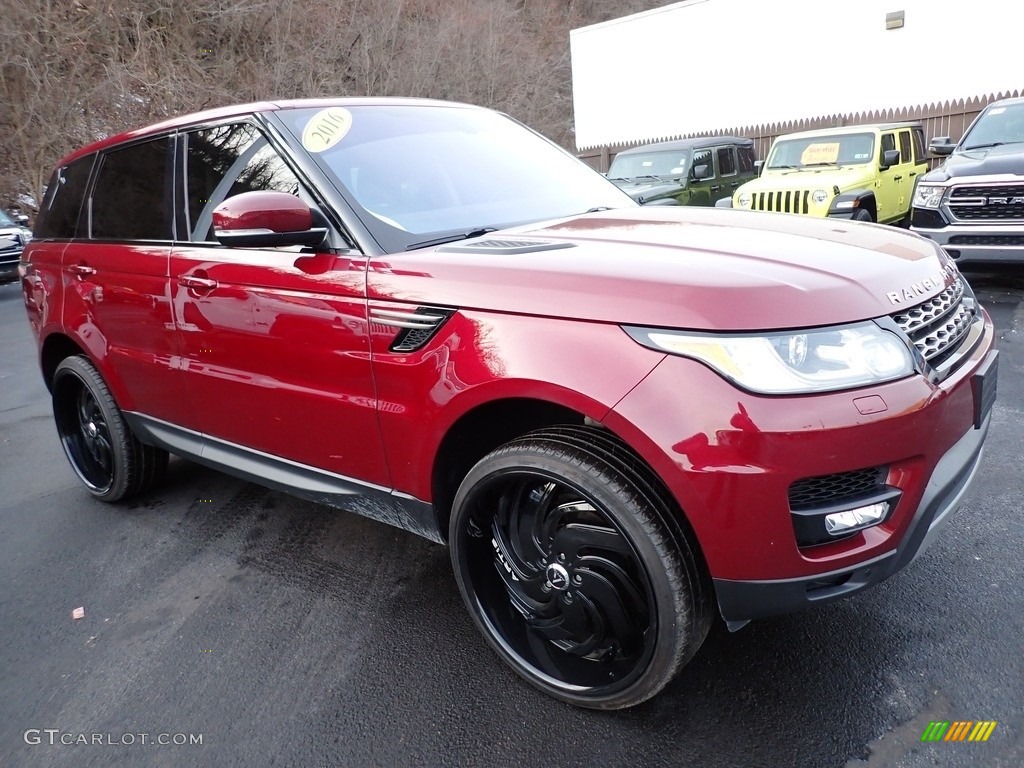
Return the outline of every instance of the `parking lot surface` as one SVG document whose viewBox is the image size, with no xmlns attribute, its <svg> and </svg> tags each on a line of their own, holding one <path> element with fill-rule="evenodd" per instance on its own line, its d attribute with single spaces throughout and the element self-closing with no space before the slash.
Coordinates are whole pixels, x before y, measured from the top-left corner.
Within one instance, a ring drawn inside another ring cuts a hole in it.
<svg viewBox="0 0 1024 768">
<path fill-rule="evenodd" d="M 801 613 L 753 623 L 735 634 L 718 624 L 695 659 L 661 696 L 633 710 L 609 714 L 577 710 L 536 692 L 500 663 L 474 628 L 456 590 L 445 548 L 361 517 L 300 501 L 182 461 L 173 461 L 167 480 L 140 500 L 116 507 L 91 500 L 74 476 L 58 444 L 17 284 L 0 287 L 0 766 L 216 765 L 221 766 L 435 765 L 606 766 L 1021 766 L 1024 758 L 1024 271 L 967 274 L 998 327 L 1001 352 L 999 392 L 985 460 L 969 497 L 937 543 L 909 568 L 862 596 Z M 920 742 L 930 721 L 998 721 L 986 743 Z"/>
</svg>

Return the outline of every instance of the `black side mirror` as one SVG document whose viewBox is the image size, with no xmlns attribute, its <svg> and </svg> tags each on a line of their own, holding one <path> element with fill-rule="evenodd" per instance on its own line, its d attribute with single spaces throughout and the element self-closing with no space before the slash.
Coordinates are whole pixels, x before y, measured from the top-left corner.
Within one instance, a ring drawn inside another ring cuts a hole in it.
<svg viewBox="0 0 1024 768">
<path fill-rule="evenodd" d="M 891 150 L 884 150 L 882 159 L 881 170 L 885 170 L 900 163 L 900 154 L 899 150 L 893 149 Z"/>
<path fill-rule="evenodd" d="M 757 160 L 753 162 L 756 175 L 759 176 L 761 175 L 764 165 L 764 160 Z"/>
<path fill-rule="evenodd" d="M 711 170 L 709 166 L 705 164 L 701 164 L 693 167 L 691 175 L 694 181 L 698 181 L 706 179 L 711 177 Z"/>
<path fill-rule="evenodd" d="M 933 154 L 939 156 L 948 156 L 953 152 L 955 145 L 948 136 L 934 137 L 929 145 L 929 151 Z"/>
</svg>

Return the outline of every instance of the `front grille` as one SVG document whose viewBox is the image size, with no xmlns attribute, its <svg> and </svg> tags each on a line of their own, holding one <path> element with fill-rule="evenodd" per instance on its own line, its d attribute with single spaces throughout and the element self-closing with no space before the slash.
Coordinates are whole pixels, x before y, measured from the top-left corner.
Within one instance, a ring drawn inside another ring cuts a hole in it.
<svg viewBox="0 0 1024 768">
<path fill-rule="evenodd" d="M 879 466 L 853 471 L 801 479 L 790 486 L 789 495 L 790 509 L 797 510 L 811 508 L 834 504 L 843 500 L 874 493 L 882 489 L 887 473 L 887 467 Z"/>
<path fill-rule="evenodd" d="M 965 284 L 959 277 L 955 283 L 933 298 L 905 311 L 891 316 L 928 362 L 937 365 L 956 349 L 956 345 L 968 332 L 976 314 L 973 302 L 964 302 Z"/>
<path fill-rule="evenodd" d="M 950 237 L 947 245 L 972 246 L 1015 247 L 1024 247 L 1024 236 L 1012 235 L 956 235 Z"/>
<path fill-rule="evenodd" d="M 753 210 L 806 214 L 809 212 L 809 204 L 810 190 L 784 190 L 782 191 L 758 192 L 753 193 L 751 206 Z"/>
<path fill-rule="evenodd" d="M 20 252 L 24 246 L 21 234 L 0 234 L 0 253 L 9 252 Z"/>
<path fill-rule="evenodd" d="M 954 187 L 950 193 L 948 204 L 951 213 L 956 219 L 964 221 L 1024 221 L 1024 185 L 1014 184 Z"/>
</svg>

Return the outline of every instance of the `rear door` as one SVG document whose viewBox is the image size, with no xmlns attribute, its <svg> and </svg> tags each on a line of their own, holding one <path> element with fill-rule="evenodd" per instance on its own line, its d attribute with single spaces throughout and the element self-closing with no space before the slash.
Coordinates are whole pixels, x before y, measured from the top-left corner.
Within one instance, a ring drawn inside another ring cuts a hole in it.
<svg viewBox="0 0 1024 768">
<path fill-rule="evenodd" d="M 715 148 L 718 177 L 717 183 L 713 184 L 710 189 L 710 202 L 713 206 L 717 200 L 726 197 L 731 197 L 741 183 L 738 174 L 738 169 L 735 146 L 730 145 Z"/>
<path fill-rule="evenodd" d="M 212 211 L 222 200 L 245 191 L 274 190 L 294 194 L 313 204 L 314 200 L 291 166 L 252 122 L 235 122 L 187 131 L 180 136 L 185 156 L 185 180 L 179 213 L 181 238 L 175 243 L 171 259 L 170 287 L 187 384 L 194 406 L 191 428 L 222 441 L 382 486 L 389 485 L 376 415 L 376 400 L 370 366 L 365 289 L 366 260 L 356 253 L 340 254 L 325 247 L 316 251 L 293 248 L 229 248 L 219 245 L 212 234 Z M 234 450 L 208 440 L 206 450 Z"/>
<path fill-rule="evenodd" d="M 167 288 L 168 263 L 173 235 L 174 137 L 163 136 L 104 151 L 98 155 L 77 238 L 69 244 L 62 259 L 65 289 L 65 324 L 100 366 L 123 410 L 138 411 L 173 423 L 184 417 L 189 407 L 181 395 L 181 372 L 177 367 L 178 355 Z"/>
<path fill-rule="evenodd" d="M 913 143 L 912 132 L 909 128 L 898 131 L 898 148 L 900 152 L 899 171 L 894 179 L 899 186 L 899 194 L 894 218 L 900 219 L 909 213 L 917 171 Z"/>
</svg>

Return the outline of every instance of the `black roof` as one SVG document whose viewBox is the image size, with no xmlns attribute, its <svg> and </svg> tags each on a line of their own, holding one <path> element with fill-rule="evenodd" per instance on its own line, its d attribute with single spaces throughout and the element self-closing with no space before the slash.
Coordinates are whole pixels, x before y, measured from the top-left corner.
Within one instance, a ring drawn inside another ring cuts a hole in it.
<svg viewBox="0 0 1024 768">
<path fill-rule="evenodd" d="M 617 155 L 622 155 L 634 153 L 653 151 L 670 151 L 686 149 L 698 149 L 729 144 L 753 146 L 753 139 L 733 136 L 717 136 L 675 140 L 655 143 L 621 150 Z"/>
</svg>

